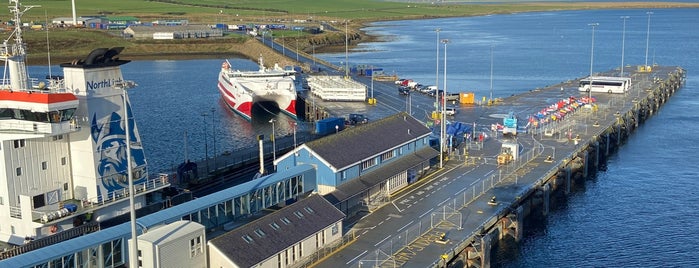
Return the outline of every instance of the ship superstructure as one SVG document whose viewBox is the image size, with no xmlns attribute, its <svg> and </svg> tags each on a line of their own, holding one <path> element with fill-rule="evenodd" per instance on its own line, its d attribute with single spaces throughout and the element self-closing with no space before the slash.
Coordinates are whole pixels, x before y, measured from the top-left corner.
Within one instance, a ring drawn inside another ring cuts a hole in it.
<svg viewBox="0 0 699 268">
<path fill-rule="evenodd" d="M 5 75 L 0 86 L 0 166 L 0 211 L 0 241 L 19 244 L 83 225 L 91 220 L 105 220 L 129 212 L 128 193 L 125 122 L 129 122 L 134 186 L 138 190 L 136 207 L 143 207 L 147 201 L 144 194 L 168 186 L 167 180 L 161 178 L 149 180 L 147 174 L 147 163 L 125 90 L 135 83 L 123 80 L 120 65 L 130 62 L 116 58 L 123 48 L 96 49 L 84 59 L 62 64 L 64 76 L 51 76 L 44 82 L 29 78 L 25 61 L 26 49 L 22 39 L 21 15 L 32 6 L 21 6 L 18 0 L 12 0 L 10 10 L 14 17 L 15 28 L 10 37 L 0 47 L 0 59 L 5 62 Z"/>
</svg>

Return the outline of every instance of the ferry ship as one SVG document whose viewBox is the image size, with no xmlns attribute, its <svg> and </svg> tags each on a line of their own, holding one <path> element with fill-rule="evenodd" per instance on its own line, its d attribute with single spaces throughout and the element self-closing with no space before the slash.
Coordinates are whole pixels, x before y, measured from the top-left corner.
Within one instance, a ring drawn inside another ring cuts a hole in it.
<svg viewBox="0 0 699 268">
<path fill-rule="evenodd" d="M 156 191 L 169 186 L 167 178 L 148 179 L 146 158 L 125 90 L 136 84 L 123 79 L 120 66 L 130 61 L 117 59 L 123 48 L 101 48 L 93 50 L 85 59 L 62 64 L 63 76 L 50 75 L 42 82 L 29 77 L 26 64 L 26 47 L 22 37 L 21 16 L 33 6 L 21 6 L 18 0 L 11 0 L 10 12 L 14 15 L 14 29 L 0 46 L 0 58 L 6 65 L 0 88 L 0 151 L 0 197 L 0 241 L 17 245 L 50 236 L 56 236 L 55 242 L 78 235 L 82 227 L 129 213 L 127 149 L 131 155 L 133 186 L 138 193 L 134 195 L 136 208 L 145 207 L 148 201 L 158 199 Z"/>
<path fill-rule="evenodd" d="M 264 66 L 262 57 L 259 57 L 259 71 L 246 71 L 234 70 L 229 61 L 223 62 L 219 76 L 218 83 L 218 88 L 226 104 L 235 112 L 249 121 L 252 119 L 252 109 L 255 104 L 264 106 L 268 104 L 276 105 L 280 111 L 291 117 L 296 118 L 296 94 L 295 71 L 292 67 L 282 68 L 275 64 L 273 68 L 269 69 Z"/>
</svg>

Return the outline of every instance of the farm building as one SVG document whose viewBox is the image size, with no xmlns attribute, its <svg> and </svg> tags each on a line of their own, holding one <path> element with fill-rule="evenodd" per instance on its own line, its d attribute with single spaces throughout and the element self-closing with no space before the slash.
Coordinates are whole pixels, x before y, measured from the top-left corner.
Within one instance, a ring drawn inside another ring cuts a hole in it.
<svg viewBox="0 0 699 268">
<path fill-rule="evenodd" d="M 131 25 L 123 31 L 124 35 L 136 39 L 176 39 L 199 38 L 222 37 L 222 29 L 212 29 L 211 27 L 204 25 L 188 25 L 170 26 L 154 25 L 150 26 L 142 25 Z"/>
</svg>

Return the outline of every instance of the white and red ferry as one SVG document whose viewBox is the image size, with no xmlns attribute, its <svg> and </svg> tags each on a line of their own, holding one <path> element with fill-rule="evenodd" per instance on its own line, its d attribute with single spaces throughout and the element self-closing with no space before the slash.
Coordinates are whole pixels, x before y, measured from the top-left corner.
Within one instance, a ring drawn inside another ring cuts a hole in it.
<svg viewBox="0 0 699 268">
<path fill-rule="evenodd" d="M 32 6 L 21 7 L 18 0 L 11 0 L 10 10 L 14 17 L 14 29 L 0 46 L 0 61 L 4 61 L 5 69 L 0 85 L 0 172 L 0 241 L 17 245 L 52 235 L 67 237 L 63 231 L 128 213 L 128 167 L 127 150 L 130 151 L 134 188 L 139 192 L 134 195 L 137 208 L 144 207 L 159 189 L 169 186 L 167 178 L 148 179 L 146 158 L 125 90 L 135 84 L 123 79 L 120 65 L 130 62 L 116 58 L 123 48 L 97 48 L 84 59 L 62 64 L 63 76 L 49 75 L 43 83 L 29 77 L 26 64 L 26 48 L 22 38 L 21 16 Z"/>
<path fill-rule="evenodd" d="M 252 109 L 254 104 L 263 105 L 272 104 L 278 106 L 280 111 L 296 119 L 296 92 L 295 71 L 292 67 L 284 68 L 280 68 L 277 64 L 271 69 L 264 67 L 262 57 L 259 58 L 259 71 L 246 71 L 234 70 L 228 61 L 223 62 L 218 81 L 218 88 L 224 100 L 232 110 L 248 120 L 252 120 Z"/>
</svg>

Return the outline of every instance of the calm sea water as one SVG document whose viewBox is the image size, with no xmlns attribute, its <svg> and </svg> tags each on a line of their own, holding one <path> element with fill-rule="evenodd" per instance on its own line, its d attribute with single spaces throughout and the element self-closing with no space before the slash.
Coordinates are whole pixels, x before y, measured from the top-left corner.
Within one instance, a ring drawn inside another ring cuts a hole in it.
<svg viewBox="0 0 699 268">
<path fill-rule="evenodd" d="M 699 221 L 699 183 L 699 167 L 694 163 L 699 117 L 694 111 L 699 103 L 696 93 L 699 88 L 698 70 L 699 32 L 696 21 L 698 9 L 654 9 L 650 19 L 650 35 L 648 39 L 648 10 L 621 10 L 546 12 L 478 17 L 373 23 L 367 30 L 371 33 L 388 37 L 387 42 L 362 44 L 349 57 L 350 64 L 374 65 L 405 78 L 412 78 L 424 84 L 434 84 L 436 64 L 440 64 L 440 76 L 443 75 L 443 58 L 436 60 L 437 38 L 434 28 L 441 27 L 440 38 L 447 38 L 447 91 L 474 91 L 478 97 L 490 94 L 490 71 L 492 50 L 494 96 L 505 96 L 589 74 L 592 45 L 592 28 L 588 23 L 600 23 L 595 29 L 593 72 L 604 71 L 620 67 L 623 35 L 625 52 L 624 63 L 633 65 L 657 63 L 663 65 L 679 65 L 688 70 L 687 84 L 660 111 L 637 131 L 620 151 L 609 159 L 608 169 L 570 195 L 561 207 L 542 220 L 529 223 L 526 237 L 518 244 L 502 243 L 494 252 L 493 267 L 699 267 L 699 247 L 693 222 Z M 344 62 L 344 53 L 321 55 L 330 62 Z M 621 16 L 629 16 L 624 31 Z M 440 54 L 444 56 L 444 45 L 440 44 Z M 646 40 L 649 44 L 646 58 Z"/>
<path fill-rule="evenodd" d="M 439 84 L 443 84 L 444 58 L 436 59 L 437 37 L 434 28 L 441 27 L 440 38 L 447 38 L 447 91 L 474 91 L 479 97 L 490 94 L 491 54 L 493 65 L 493 96 L 502 97 L 589 74 L 592 43 L 592 28 L 588 23 L 600 23 L 595 29 L 593 72 L 606 71 L 621 65 L 622 32 L 625 36 L 625 64 L 638 65 L 645 62 L 681 66 L 688 70 L 687 84 L 659 113 L 640 128 L 617 154 L 609 159 L 608 170 L 585 184 L 585 188 L 570 195 L 563 208 L 555 210 L 544 220 L 527 227 L 529 233 L 520 244 L 500 246 L 494 261 L 495 267 L 594 267 L 645 266 L 697 267 L 699 261 L 694 224 L 699 218 L 699 183 L 699 167 L 694 163 L 699 117 L 695 111 L 699 104 L 699 98 L 694 94 L 699 88 L 698 70 L 699 32 L 697 28 L 697 9 L 658 9 L 651 16 L 649 45 L 646 59 L 647 10 L 620 10 L 545 12 L 477 17 L 375 23 L 366 29 L 370 33 L 388 37 L 386 42 L 362 44 L 348 56 L 350 64 L 366 64 L 384 68 L 387 72 L 428 84 L 436 83 L 435 67 L 439 64 L 440 73 Z M 129 93 L 151 172 L 170 169 L 184 160 L 186 150 L 189 159 L 202 159 L 206 153 L 212 154 L 214 137 L 218 153 L 255 145 L 255 134 L 271 135 L 270 119 L 275 117 L 277 135 L 289 135 L 292 121 L 283 115 L 268 115 L 250 123 L 231 113 L 221 101 L 216 88 L 216 79 L 222 59 L 173 61 L 136 61 L 123 66 L 124 78 L 138 82 L 139 86 Z M 233 65 L 241 69 L 256 69 L 256 62 L 232 58 Z M 344 60 L 344 53 L 316 55 L 337 65 Z M 37 78 L 46 73 L 46 67 L 32 66 L 29 72 Z M 624 32 L 622 16 L 629 16 Z M 439 44 L 440 55 L 444 55 L 444 44 Z"/>
</svg>

